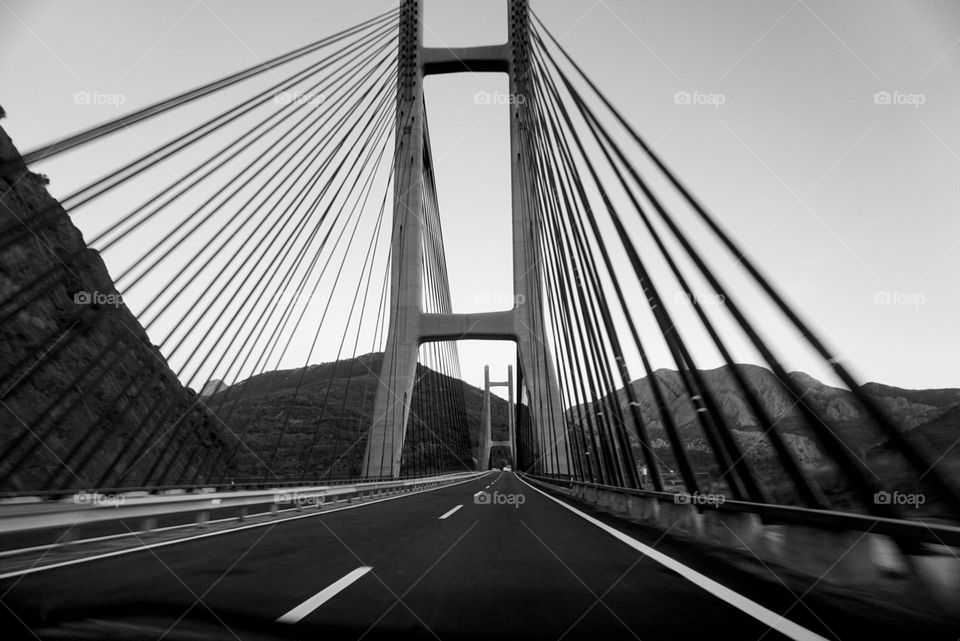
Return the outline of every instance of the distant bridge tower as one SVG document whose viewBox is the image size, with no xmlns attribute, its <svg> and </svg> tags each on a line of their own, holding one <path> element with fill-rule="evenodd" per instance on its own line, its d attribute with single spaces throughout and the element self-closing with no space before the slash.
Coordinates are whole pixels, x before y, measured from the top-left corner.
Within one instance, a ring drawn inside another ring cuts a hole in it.
<svg viewBox="0 0 960 641">
<path fill-rule="evenodd" d="M 565 423 L 553 357 L 537 337 L 545 334 L 540 278 L 536 265 L 541 252 L 535 230 L 539 228 L 538 214 L 524 188 L 530 180 L 528 170 L 532 161 L 522 143 L 524 112 L 533 102 L 527 75 L 530 45 L 528 0 L 509 0 L 508 40 L 505 44 L 447 49 L 423 47 L 422 0 L 402 0 L 399 30 L 396 151 L 392 245 L 390 321 L 363 470 L 370 477 L 395 477 L 399 474 L 420 345 L 426 342 L 467 339 L 516 341 L 532 425 L 541 442 L 532 445 L 542 458 L 542 468 L 549 473 L 569 474 L 569 465 Z M 497 72 L 509 74 L 510 122 L 514 307 L 508 311 L 467 314 L 425 314 L 422 303 L 423 275 L 422 271 L 424 200 L 423 178 L 428 155 L 424 116 L 423 83 L 424 75 L 462 72 Z"/>
<path fill-rule="evenodd" d="M 478 462 L 480 471 L 489 469 L 492 447 L 509 447 L 511 466 L 516 466 L 516 439 L 514 397 L 513 370 L 512 366 L 508 365 L 506 381 L 496 382 L 490 380 L 489 366 L 484 366 L 484 391 L 481 422 L 481 436 L 479 457 Z M 508 441 L 492 441 L 492 427 L 491 394 L 489 390 L 493 387 L 508 387 Z"/>
</svg>

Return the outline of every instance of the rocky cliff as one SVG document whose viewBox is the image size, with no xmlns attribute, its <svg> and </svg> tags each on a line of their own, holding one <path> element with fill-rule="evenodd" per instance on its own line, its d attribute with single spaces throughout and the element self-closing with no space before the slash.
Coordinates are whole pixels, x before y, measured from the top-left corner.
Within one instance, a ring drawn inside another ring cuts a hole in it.
<svg viewBox="0 0 960 641">
<path fill-rule="evenodd" d="M 219 426 L 199 404 L 195 394 L 181 385 L 118 294 L 98 252 L 87 248 L 82 236 L 61 206 L 45 189 L 46 178 L 30 172 L 4 130 L 0 131 L 0 402 L 0 491 L 19 491 L 151 483 L 190 482 L 202 461 L 214 458 L 227 444 Z"/>
<path fill-rule="evenodd" d="M 954 474 L 960 474 L 960 389 L 908 390 L 869 382 L 862 389 L 874 397 L 898 426 L 922 439 L 943 455 L 942 464 Z M 889 444 L 887 438 L 877 429 L 849 390 L 829 386 L 802 372 L 789 374 L 802 390 L 804 401 L 826 419 L 855 455 L 877 474 L 887 481 L 912 477 Z M 808 427 L 793 399 L 769 370 L 755 365 L 737 365 L 749 386 L 761 401 L 801 464 L 829 485 L 834 483 L 829 464 L 814 433 Z M 701 373 L 748 460 L 776 487 L 784 478 L 772 447 L 764 436 L 729 368 L 723 367 Z M 664 369 L 654 372 L 690 457 L 700 469 L 709 469 L 714 465 L 710 451 L 678 372 Z M 640 404 L 641 415 L 648 428 L 654 446 L 669 466 L 674 464 L 660 414 L 655 403 L 649 380 L 645 377 L 631 382 L 632 391 Z M 628 397 L 624 389 L 619 389 L 616 396 L 625 414 L 629 411 Z M 632 441 L 638 446 L 637 437 L 631 432 Z M 571 410 L 571 416 L 576 416 L 579 410 Z"/>
</svg>

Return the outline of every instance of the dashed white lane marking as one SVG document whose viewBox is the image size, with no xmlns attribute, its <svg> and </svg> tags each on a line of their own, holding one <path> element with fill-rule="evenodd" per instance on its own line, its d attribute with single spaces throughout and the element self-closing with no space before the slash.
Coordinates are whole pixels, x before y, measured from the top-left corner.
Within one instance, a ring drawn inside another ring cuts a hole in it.
<svg viewBox="0 0 960 641">
<path fill-rule="evenodd" d="M 441 519 L 446 519 L 463 507 L 463 505 L 461 504 L 456 506 L 438 518 Z"/>
<path fill-rule="evenodd" d="M 801 626 L 728 588 L 672 558 L 637 540 L 605 523 L 550 495 L 520 478 L 524 484 L 611 535 L 627 545 L 640 552 L 732 606 L 788 637 L 797 641 L 827 641 L 825 638 Z"/>
<path fill-rule="evenodd" d="M 370 571 L 373 567 L 363 566 L 352 571 L 317 594 L 302 603 L 277 619 L 277 622 L 291 624 L 296 623 L 305 617 Z"/>
</svg>

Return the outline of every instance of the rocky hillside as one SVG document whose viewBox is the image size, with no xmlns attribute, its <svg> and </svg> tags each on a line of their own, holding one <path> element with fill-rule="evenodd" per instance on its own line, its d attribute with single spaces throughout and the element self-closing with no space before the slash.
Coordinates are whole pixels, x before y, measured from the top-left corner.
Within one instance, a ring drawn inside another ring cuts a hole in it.
<svg viewBox="0 0 960 641">
<path fill-rule="evenodd" d="M 206 398 L 206 404 L 243 439 L 236 456 L 238 476 L 256 476 L 267 467 L 282 476 L 330 472 L 333 477 L 359 475 L 366 439 L 366 431 L 371 423 L 375 392 L 382 354 L 376 353 L 355 358 L 298 369 L 268 372 L 219 390 Z M 479 389 L 421 366 L 411 405 L 412 418 L 409 425 L 403 460 L 404 472 L 424 471 L 426 465 L 444 462 L 449 466 L 461 467 L 458 460 L 466 444 L 458 439 L 458 433 L 453 427 L 459 422 L 461 393 L 470 443 L 464 457 L 473 464 L 478 452 L 483 391 Z M 493 439 L 506 438 L 508 403 L 496 396 L 491 396 Z M 505 452 L 494 452 L 494 464 L 508 463 Z M 438 393 L 442 386 L 453 394 Z"/>
<path fill-rule="evenodd" d="M 0 128 L 0 391 L 0 491 L 32 491 L 49 488 L 85 488 L 128 484 L 189 482 L 196 474 L 198 462 L 225 448 L 225 439 L 212 417 L 196 403 L 196 396 L 180 384 L 138 322 L 122 302 L 98 252 L 87 248 L 82 236 L 58 202 L 45 190 L 46 178 L 29 172 L 7 134 Z"/>
<path fill-rule="evenodd" d="M 960 474 L 960 447 L 949 449 L 960 437 L 960 389 L 907 390 L 869 382 L 862 388 L 879 401 L 897 424 L 923 438 L 937 451 L 947 453 L 943 462 Z M 896 462 L 884 436 L 876 429 L 849 390 L 829 386 L 804 373 L 796 372 L 789 374 L 803 391 L 805 401 L 827 419 L 855 454 L 882 477 L 886 471 L 895 476 L 905 472 L 900 464 Z M 765 406 L 805 468 L 826 474 L 827 463 L 816 437 L 809 429 L 792 399 L 768 369 L 754 365 L 738 365 L 748 384 Z M 763 435 L 728 367 L 702 371 L 702 376 L 712 392 L 748 459 L 775 481 L 780 472 L 771 446 Z M 694 462 L 708 466 L 713 465 L 709 447 L 695 419 L 694 412 L 678 372 L 664 369 L 654 373 L 663 391 L 672 416 Z M 665 460 L 672 464 L 667 438 L 647 377 L 630 383 L 654 445 Z M 625 413 L 629 410 L 626 391 L 622 389 L 616 394 Z"/>
</svg>

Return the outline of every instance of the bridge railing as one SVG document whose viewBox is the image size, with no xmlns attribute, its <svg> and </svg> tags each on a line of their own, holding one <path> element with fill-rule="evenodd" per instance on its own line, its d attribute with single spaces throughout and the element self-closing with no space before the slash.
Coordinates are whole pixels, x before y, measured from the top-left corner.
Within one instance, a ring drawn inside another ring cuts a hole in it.
<svg viewBox="0 0 960 641">
<path fill-rule="evenodd" d="M 44 490 L 0 491 L 0 507 L 6 502 L 52 500 L 68 498 L 78 493 L 124 494 L 139 493 L 152 494 L 235 491 L 246 490 L 267 490 L 277 488 L 300 486 L 331 486 L 384 481 L 384 478 L 365 477 L 331 478 L 323 476 L 311 478 L 282 478 L 268 480 L 261 477 L 233 478 L 225 482 L 215 483 L 172 484 L 139 486 L 133 485 L 106 487 L 79 487 Z M 430 477 L 437 475 L 405 475 L 390 480 L 411 480 Z"/>
<path fill-rule="evenodd" d="M 700 514 L 755 514 L 766 525 L 793 524 L 839 531 L 851 531 L 885 535 L 897 540 L 960 547 L 960 528 L 956 524 L 930 519 L 903 520 L 878 517 L 872 515 L 725 499 L 712 501 L 710 494 L 693 495 L 683 492 L 661 492 L 650 490 L 632 489 L 567 479 L 522 473 L 524 478 L 568 490 L 580 489 L 581 496 L 587 493 L 583 490 L 592 490 L 596 495 L 596 499 L 601 499 L 600 493 L 611 494 L 657 502 L 660 509 L 665 505 L 682 512 L 693 510 Z M 643 512 L 639 505 L 633 512 Z M 648 511 L 644 516 L 652 516 Z"/>
<path fill-rule="evenodd" d="M 79 492 L 57 500 L 40 500 L 0 503 L 0 535 L 47 530 L 69 529 L 73 533 L 70 539 L 75 539 L 85 526 L 121 521 L 138 523 L 138 532 L 150 531 L 156 527 L 157 519 L 163 517 L 192 517 L 192 522 L 202 524 L 208 521 L 211 514 L 230 515 L 241 520 L 249 516 L 251 508 L 269 506 L 269 510 L 258 514 L 275 514 L 288 509 L 302 510 L 320 508 L 334 504 L 413 491 L 457 482 L 480 476 L 480 472 L 459 473 L 400 479 L 304 486 L 288 484 L 267 489 L 243 490 L 208 487 L 204 492 L 150 494 L 145 491 L 98 492 Z"/>
</svg>

